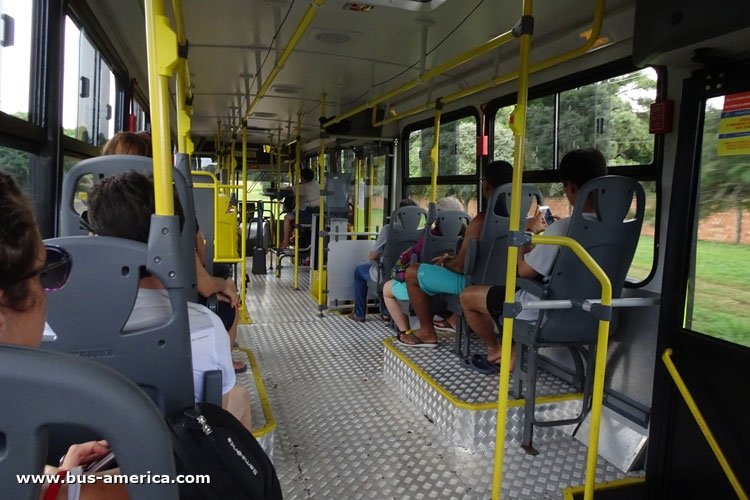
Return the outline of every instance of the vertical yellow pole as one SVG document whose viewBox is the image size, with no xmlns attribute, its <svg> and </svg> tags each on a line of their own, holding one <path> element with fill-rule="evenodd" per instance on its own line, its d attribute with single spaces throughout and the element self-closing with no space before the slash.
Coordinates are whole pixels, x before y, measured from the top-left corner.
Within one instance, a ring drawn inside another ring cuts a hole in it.
<svg viewBox="0 0 750 500">
<path fill-rule="evenodd" d="M 177 37 L 170 27 L 168 18 L 164 14 L 164 0 L 146 0 L 145 9 L 149 86 L 153 149 L 155 204 L 156 215 L 174 215 L 174 203 L 172 183 L 172 163 L 169 128 L 169 107 L 170 103 L 169 78 L 177 61 Z"/>
<path fill-rule="evenodd" d="M 247 271 L 246 267 L 247 249 L 247 197 L 247 124 L 243 119 L 242 126 L 242 183 L 241 181 L 242 197 L 238 192 L 238 206 L 242 206 L 241 220 L 240 269 L 241 292 L 240 309 L 240 316 L 239 321 L 243 324 L 251 324 L 252 320 L 249 313 L 246 300 L 247 296 L 247 289 L 245 277 Z"/>
<path fill-rule="evenodd" d="M 509 231 L 516 231 L 520 230 L 521 191 L 523 164 L 525 145 L 526 115 L 528 96 L 529 55 L 531 44 L 531 29 L 522 29 L 520 36 L 518 94 L 517 103 L 512 124 L 515 142 L 512 192 Z M 505 317 L 503 321 L 501 355 L 502 360 L 499 378 L 494 466 L 492 486 L 492 499 L 500 499 L 502 485 L 505 441 L 510 367 L 509 362 L 511 355 L 513 323 L 513 317 Z M 506 272 L 505 304 L 515 303 L 515 295 L 518 248 L 509 245 Z M 523 16 L 521 26 L 525 26 L 524 20 L 531 20 L 532 8 L 532 0 L 523 0 L 522 12 Z"/>
<path fill-rule="evenodd" d="M 300 176 L 301 164 L 301 121 L 302 117 L 301 113 L 297 113 L 297 133 L 295 145 L 295 157 L 294 172 L 291 176 L 292 183 L 295 187 L 296 194 L 295 213 L 297 218 L 295 220 L 294 234 L 295 240 L 294 253 L 294 289 L 299 290 L 298 282 L 299 274 L 299 193 L 296 187 Z"/>
<path fill-rule="evenodd" d="M 436 201 L 437 191 L 437 181 L 439 169 L 439 146 L 440 122 L 442 111 L 442 102 L 438 99 L 436 103 L 434 121 L 434 134 L 432 146 L 430 150 L 430 157 L 432 165 L 432 172 L 430 201 L 434 203 Z"/>
<path fill-rule="evenodd" d="M 359 208 L 359 187 L 363 172 L 361 162 L 355 158 L 353 162 L 354 176 L 354 183 L 355 189 L 353 201 L 353 231 L 359 231 L 361 230 L 359 225 L 360 221 Z"/>
<path fill-rule="evenodd" d="M 369 227 L 366 228 L 367 231 L 373 231 L 375 228 L 375 224 L 373 224 L 373 213 L 372 215 L 373 208 L 374 186 L 375 178 L 375 174 L 374 155 L 367 156 L 367 161 L 369 165 L 369 181 L 368 186 L 367 209 L 367 215 L 366 219 L 369 223 Z"/>
<path fill-rule="evenodd" d="M 325 202 L 325 198 L 323 194 L 325 191 L 325 155 L 324 130 L 321 128 L 321 137 L 318 160 L 319 182 L 321 188 L 321 192 L 319 204 L 318 236 L 318 304 L 322 316 L 323 304 L 324 272 L 323 268 L 324 264 L 324 241 L 323 232 L 325 228 L 324 220 Z M 325 116 L 325 106 L 326 94 L 321 95 L 320 110 L 321 116 Z"/>
</svg>

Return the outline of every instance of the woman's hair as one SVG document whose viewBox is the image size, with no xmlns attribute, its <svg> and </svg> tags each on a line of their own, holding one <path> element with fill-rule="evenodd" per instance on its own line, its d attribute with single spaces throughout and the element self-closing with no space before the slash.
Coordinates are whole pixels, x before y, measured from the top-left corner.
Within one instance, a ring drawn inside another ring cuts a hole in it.
<svg viewBox="0 0 750 500">
<path fill-rule="evenodd" d="M 139 133 L 123 131 L 116 134 L 106 142 L 102 149 L 101 155 L 134 155 L 152 157 L 150 133 L 145 132 L 139 132 Z"/>
<path fill-rule="evenodd" d="M 456 197 L 452 196 L 448 196 L 437 200 L 437 204 L 440 209 L 445 210 L 451 210 L 464 211 L 464 206 Z"/>
<path fill-rule="evenodd" d="M 5 173 L 0 172 L 0 289 L 3 293 L 2 304 L 15 310 L 22 311 L 27 304 L 29 295 L 28 278 L 33 275 L 37 258 L 40 238 L 33 211 L 27 198 L 20 190 L 13 179 Z"/>
<path fill-rule="evenodd" d="M 151 177 L 132 171 L 127 171 L 104 178 L 94 186 L 89 196 L 88 205 L 88 222 L 94 233 L 101 236 L 109 236 L 123 238 L 148 243 L 151 219 L 151 215 L 155 213 L 154 183 Z M 180 202 L 174 193 L 174 213 L 179 217 L 181 230 L 184 223 L 184 216 Z"/>
</svg>

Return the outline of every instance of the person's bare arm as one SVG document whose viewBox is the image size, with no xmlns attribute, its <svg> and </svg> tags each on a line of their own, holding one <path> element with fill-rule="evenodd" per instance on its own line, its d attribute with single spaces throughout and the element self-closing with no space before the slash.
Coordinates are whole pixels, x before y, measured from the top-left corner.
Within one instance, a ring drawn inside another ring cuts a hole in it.
<svg viewBox="0 0 750 500">
<path fill-rule="evenodd" d="M 533 250 L 533 245 L 525 245 L 520 247 L 518 251 L 518 269 L 517 273 L 519 277 L 529 279 L 535 279 L 539 274 L 536 270 L 527 263 L 524 258 L 526 254 Z"/>
<path fill-rule="evenodd" d="M 198 230 L 196 234 L 196 252 L 201 263 L 202 266 L 205 261 L 206 253 L 205 238 L 201 230 Z"/>
<path fill-rule="evenodd" d="M 203 297 L 209 297 L 216 294 L 219 299 L 229 303 L 234 307 L 238 302 L 236 286 L 231 279 L 224 279 L 212 276 L 208 273 L 201 263 L 196 253 L 196 286 L 199 294 Z"/>
</svg>

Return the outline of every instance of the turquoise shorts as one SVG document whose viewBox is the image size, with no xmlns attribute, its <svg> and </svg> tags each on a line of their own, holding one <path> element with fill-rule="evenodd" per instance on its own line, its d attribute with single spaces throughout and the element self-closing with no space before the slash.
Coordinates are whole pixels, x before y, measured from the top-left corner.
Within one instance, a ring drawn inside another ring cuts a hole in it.
<svg viewBox="0 0 750 500">
<path fill-rule="evenodd" d="M 395 280 L 392 280 L 392 291 L 395 298 L 402 301 L 407 301 L 409 300 L 406 283 L 402 281 Z"/>
<path fill-rule="evenodd" d="M 430 264 L 420 264 L 418 271 L 418 279 L 420 287 L 426 294 L 431 295 L 441 294 L 455 295 L 459 295 L 465 287 L 465 276 L 452 271 L 441 266 Z"/>
</svg>

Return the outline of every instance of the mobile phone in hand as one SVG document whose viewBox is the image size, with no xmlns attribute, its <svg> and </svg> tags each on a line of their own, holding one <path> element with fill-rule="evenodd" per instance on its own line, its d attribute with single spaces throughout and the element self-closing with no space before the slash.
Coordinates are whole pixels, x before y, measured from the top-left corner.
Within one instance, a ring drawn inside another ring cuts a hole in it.
<svg viewBox="0 0 750 500">
<path fill-rule="evenodd" d="M 543 214 L 544 219 L 547 225 L 548 226 L 552 224 L 555 220 L 553 216 L 549 207 L 550 206 L 540 206 L 539 209 Z"/>
<path fill-rule="evenodd" d="M 83 469 L 83 472 L 90 473 L 94 473 L 102 470 L 106 470 L 114 467 L 116 464 L 114 453 L 115 452 L 111 451 L 110 452 L 95 460 L 86 465 Z"/>
</svg>

